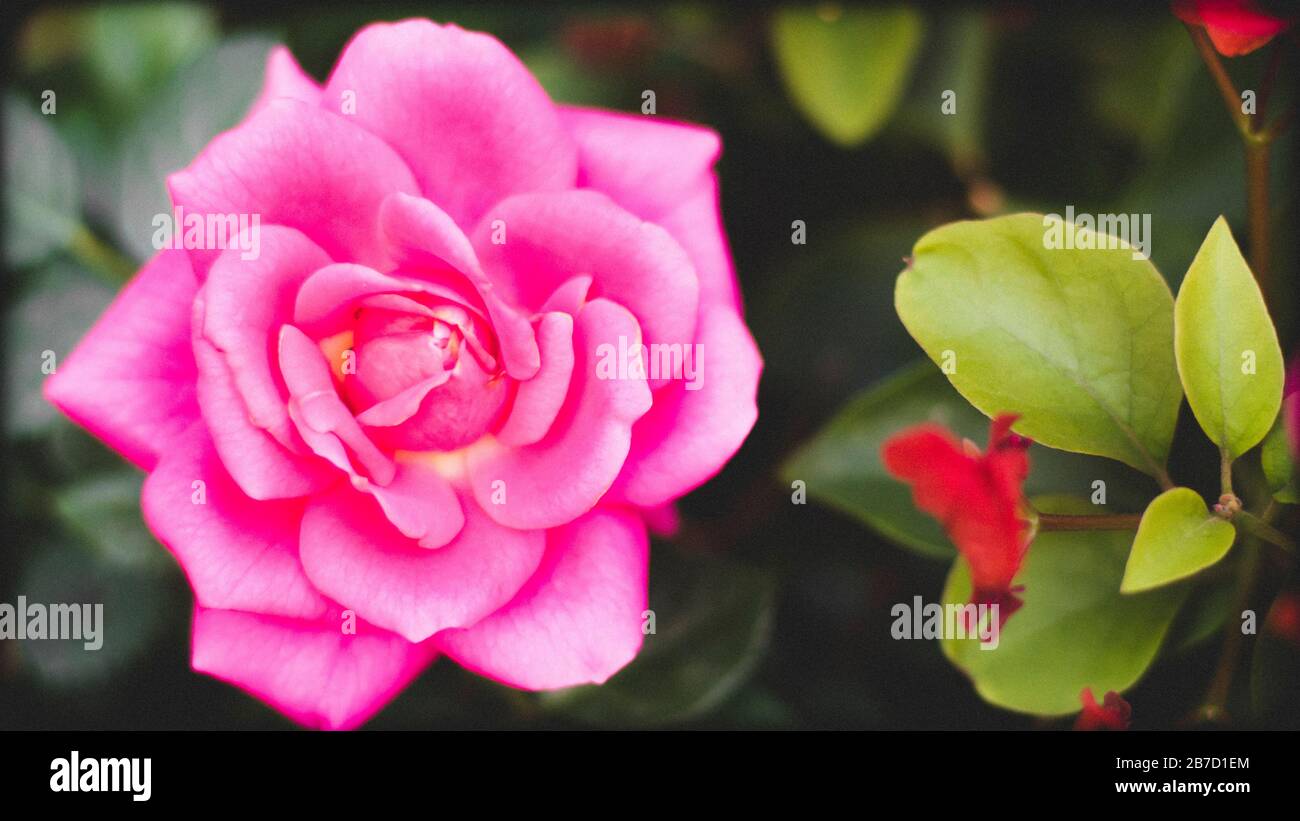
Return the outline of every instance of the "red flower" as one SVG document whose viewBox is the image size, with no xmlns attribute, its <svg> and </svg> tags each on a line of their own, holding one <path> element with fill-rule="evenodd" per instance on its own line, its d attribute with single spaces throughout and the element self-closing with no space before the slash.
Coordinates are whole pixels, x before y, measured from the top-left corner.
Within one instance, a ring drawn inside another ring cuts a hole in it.
<svg viewBox="0 0 1300 821">
<path fill-rule="evenodd" d="M 912 485 L 915 506 L 938 519 L 970 567 L 973 586 L 972 603 L 998 605 L 1002 623 L 1022 604 L 1011 584 L 1020 567 L 1029 543 L 1029 525 L 1023 516 L 1022 485 L 1028 473 L 1028 440 L 1009 431 L 1018 416 L 1004 413 L 992 421 L 988 453 L 981 454 L 973 442 L 959 442 L 949 431 L 935 424 L 923 424 L 896 434 L 884 443 L 881 456 L 890 474 Z"/>
<path fill-rule="evenodd" d="M 1173 12 L 1187 24 L 1204 27 L 1216 49 L 1224 56 L 1233 57 L 1247 54 L 1265 45 L 1275 36 L 1288 29 L 1295 20 L 1295 15 L 1279 16 L 1264 11 L 1256 0 L 1175 0 L 1172 4 Z"/>
<path fill-rule="evenodd" d="M 1074 730 L 1084 731 L 1101 730 L 1127 730 L 1130 723 L 1131 707 L 1116 691 L 1110 691 L 1105 694 L 1102 705 L 1097 704 L 1090 688 L 1085 688 L 1081 693 L 1082 710 L 1079 715 L 1074 726 Z"/>
<path fill-rule="evenodd" d="M 1278 596 L 1269 610 L 1266 621 L 1266 627 L 1271 634 L 1300 646 L 1300 593 L 1292 591 L 1286 591 Z"/>
</svg>

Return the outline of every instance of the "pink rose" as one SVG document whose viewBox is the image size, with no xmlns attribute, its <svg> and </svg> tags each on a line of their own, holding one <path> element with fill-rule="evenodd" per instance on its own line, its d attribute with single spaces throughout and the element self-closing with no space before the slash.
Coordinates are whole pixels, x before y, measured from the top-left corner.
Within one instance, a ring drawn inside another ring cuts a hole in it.
<svg viewBox="0 0 1300 821">
<path fill-rule="evenodd" d="M 48 399 L 147 472 L 142 505 L 149 525 L 181 562 L 195 593 L 192 667 L 238 685 L 303 724 L 343 729 L 365 721 L 439 654 L 507 685 L 533 690 L 603 682 L 637 655 L 647 601 L 647 523 L 672 527 L 672 502 L 713 475 L 739 447 L 754 423 L 761 358 L 745 325 L 720 217 L 713 168 L 720 142 L 711 130 L 644 117 L 556 106 L 514 55 L 491 36 L 416 20 L 366 27 L 351 40 L 323 88 L 316 85 L 282 47 L 269 58 L 265 87 L 246 119 L 167 180 L 175 209 L 209 233 L 149 261 L 45 386 Z M 242 218 L 254 232 L 217 244 L 221 220 Z"/>
</svg>

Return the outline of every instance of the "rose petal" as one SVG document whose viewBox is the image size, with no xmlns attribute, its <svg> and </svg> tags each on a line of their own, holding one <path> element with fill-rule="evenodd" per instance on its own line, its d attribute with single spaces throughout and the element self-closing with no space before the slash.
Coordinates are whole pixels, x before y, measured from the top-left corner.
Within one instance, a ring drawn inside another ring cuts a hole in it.
<svg viewBox="0 0 1300 821">
<path fill-rule="evenodd" d="M 300 289 L 295 303 L 294 324 L 313 338 L 323 338 L 347 329 L 357 302 L 373 299 L 378 295 L 426 294 L 433 298 L 467 306 L 471 310 L 478 310 L 475 306 L 466 304 L 466 296 L 445 285 L 412 278 L 385 274 L 365 266 L 347 263 L 338 263 L 323 267 L 307 278 Z"/>
<path fill-rule="evenodd" d="M 698 275 L 701 305 L 726 304 L 740 311 L 740 300 L 717 200 L 717 180 L 712 168 L 720 153 L 720 141 L 712 130 L 689 124 L 585 108 L 561 107 L 561 118 L 579 146 L 579 186 L 605 193 L 625 209 L 666 229 L 688 254 Z"/>
<path fill-rule="evenodd" d="M 195 337 L 193 344 L 193 354 L 198 364 L 197 397 L 204 422 L 226 469 L 246 495 L 258 500 L 281 499 L 304 496 L 337 480 L 339 476 L 327 463 L 312 453 L 298 453 L 285 447 L 266 431 L 253 425 L 249 419 L 246 405 L 238 393 L 223 356 L 202 337 Z M 203 313 L 202 297 L 195 304 L 196 315 Z M 295 433 L 298 443 L 303 440 Z"/>
<path fill-rule="evenodd" d="M 460 501 L 449 483 L 433 468 L 419 461 L 404 460 L 397 462 L 393 481 L 386 486 L 354 482 L 354 487 L 369 493 L 375 497 L 389 522 L 407 538 L 414 540 L 423 548 L 438 548 L 447 544 L 460 533 L 465 523 L 465 518 Z"/>
<path fill-rule="evenodd" d="M 223 354 L 236 386 L 248 409 L 247 413 L 253 425 L 269 431 L 281 444 L 290 445 L 295 438 L 285 405 L 287 395 L 279 379 L 273 344 L 280 326 L 291 320 L 297 291 L 308 275 L 330 262 L 326 253 L 299 231 L 274 225 L 261 229 L 260 256 L 251 260 L 242 259 L 239 250 L 228 250 L 219 256 L 210 270 L 204 292 L 203 336 Z"/>
<path fill-rule="evenodd" d="M 401 637 L 357 621 L 355 635 L 344 633 L 342 614 L 332 613 L 318 621 L 304 621 L 238 611 L 195 607 L 192 646 L 192 666 L 195 671 L 210 674 L 240 688 L 306 726 L 327 729 L 350 729 L 363 723 L 384 706 L 437 656 L 432 643 L 412 644 Z"/>
<path fill-rule="evenodd" d="M 298 557 L 299 528 L 303 509 L 302 501 L 255 501 L 244 494 L 226 472 L 202 423 L 196 423 L 177 445 L 162 455 L 154 471 L 146 479 L 142 493 L 143 516 L 153 532 L 173 552 L 188 577 L 198 605 L 301 618 L 318 618 L 324 614 L 328 603 L 308 581 Z"/>
<path fill-rule="evenodd" d="M 289 412 L 300 434 L 314 451 L 340 468 L 356 476 L 350 459 L 330 443 L 338 443 L 359 460 L 368 478 L 384 486 L 394 479 L 395 465 L 366 435 L 336 391 L 328 365 L 320 348 L 295 326 L 287 324 L 281 328 L 279 340 L 279 358 L 280 368 L 290 395 Z"/>
<path fill-rule="evenodd" d="M 514 379 L 531 379 L 539 366 L 539 355 L 532 329 L 526 316 L 505 302 L 483 272 L 470 242 L 447 214 L 430 201 L 396 193 L 385 201 L 380 219 L 385 234 L 393 244 L 393 251 L 399 264 L 418 270 L 418 263 L 430 258 L 446 263 L 465 276 L 481 298 L 490 316 L 500 344 L 507 371 Z"/>
<path fill-rule="evenodd" d="M 538 570 L 511 602 L 469 629 L 446 631 L 435 638 L 444 653 L 470 670 L 515 687 L 536 691 L 603 682 L 637 656 L 643 640 L 642 622 L 648 603 L 647 581 L 648 549 L 644 526 L 632 515 L 600 509 L 548 533 L 546 553 Z"/>
<path fill-rule="evenodd" d="M 741 298 L 718 202 L 717 180 L 711 178 L 708 184 L 682 200 L 677 206 L 657 218 L 656 222 L 671 234 L 688 254 L 695 268 L 699 282 L 700 292 L 699 300 L 702 311 L 714 306 L 723 306 L 743 315 Z"/>
<path fill-rule="evenodd" d="M 739 448 L 757 419 L 756 394 L 762 367 L 761 355 L 742 320 L 730 309 L 719 307 L 702 312 L 696 351 L 696 390 L 690 389 L 691 380 L 676 381 L 656 395 L 653 408 L 634 426 L 632 445 L 625 467 L 610 495 L 648 508 L 668 502 L 691 490 L 715 474 Z"/>
<path fill-rule="evenodd" d="M 127 285 L 69 356 L 57 363 L 56 372 L 44 383 L 44 396 L 74 420 L 135 464 L 147 470 L 199 416 L 194 387 L 196 368 L 190 345 L 190 307 L 198 286 L 184 251 L 159 252 Z"/>
<path fill-rule="evenodd" d="M 472 237 L 485 271 L 507 292 L 509 301 L 536 309 L 576 273 L 592 276 L 591 297 L 603 297 L 627 307 L 639 321 L 646 344 L 688 344 L 693 338 L 698 304 L 698 281 L 688 256 L 664 229 L 629 214 L 604 195 L 590 190 L 518 195 L 494 206 L 489 217 L 506 221 L 509 239 L 503 245 L 492 244 L 490 224 L 486 219 Z M 654 388 L 665 380 L 651 380 Z"/>
<path fill-rule="evenodd" d="M 258 112 L 277 99 L 289 98 L 313 105 L 319 105 L 321 90 L 314 80 L 303 71 L 288 48 L 278 44 L 268 54 L 264 81 L 262 90 L 250 109 L 250 115 Z"/>
<path fill-rule="evenodd" d="M 537 568 L 545 546 L 542 532 L 510 530 L 494 523 L 469 497 L 464 500 L 465 524 L 456 540 L 436 550 L 423 549 L 394 529 L 374 502 L 346 486 L 310 501 L 303 521 L 301 555 L 307 574 L 321 590 L 352 607 L 366 619 L 417 642 L 444 628 L 472 625 L 511 599 Z"/>
<path fill-rule="evenodd" d="M 539 322 L 537 334 L 541 356 L 541 368 L 533 378 L 519 385 L 513 407 L 509 416 L 495 438 L 504 445 L 516 447 L 535 443 L 544 437 L 559 413 L 567 396 L 574 366 L 573 337 L 573 319 L 568 313 L 546 313 Z"/>
<path fill-rule="evenodd" d="M 299 229 L 335 260 L 359 262 L 382 268 L 389 262 L 376 218 L 383 198 L 396 191 L 417 192 L 415 181 L 399 156 L 381 140 L 342 117 L 295 100 L 282 98 L 272 102 L 236 128 L 215 138 L 187 168 L 168 177 L 173 204 L 184 209 L 185 215 L 256 215 L 260 225 L 279 224 Z M 215 249 L 194 249 L 189 252 L 201 278 L 218 255 Z"/>
<path fill-rule="evenodd" d="M 532 445 L 513 449 L 487 436 L 468 451 L 468 470 L 475 497 L 496 521 L 506 526 L 527 529 L 554 527 L 571 521 L 595 506 L 618 474 L 628 452 L 631 425 L 649 409 L 652 397 L 643 377 L 631 372 L 602 379 L 596 368 L 607 348 L 617 351 L 621 337 L 629 345 L 639 344 L 640 336 L 636 321 L 625 308 L 607 300 L 597 299 L 587 304 L 576 320 L 574 332 L 575 367 L 568 399 L 546 437 Z M 498 480 L 504 482 L 506 502 L 491 504 Z"/>
<path fill-rule="evenodd" d="M 720 153 L 720 139 L 712 130 L 695 125 L 595 109 L 563 106 L 560 110 L 561 121 L 578 146 L 579 186 L 603 192 L 628 210 L 645 219 L 655 221 L 700 187 L 711 184 L 712 168 Z"/>
<path fill-rule="evenodd" d="M 393 24 L 373 24 L 360 31 L 347 45 L 325 87 L 323 105 L 341 111 L 346 91 L 355 102 L 355 113 L 348 116 L 395 148 L 414 172 L 424 196 L 437 203 L 462 226 L 472 225 L 491 204 L 514 192 L 561 188 L 572 185 L 576 174 L 575 148 L 560 123 L 554 105 L 524 65 L 495 38 L 449 25 L 440 26 L 425 20 L 409 20 Z"/>
</svg>

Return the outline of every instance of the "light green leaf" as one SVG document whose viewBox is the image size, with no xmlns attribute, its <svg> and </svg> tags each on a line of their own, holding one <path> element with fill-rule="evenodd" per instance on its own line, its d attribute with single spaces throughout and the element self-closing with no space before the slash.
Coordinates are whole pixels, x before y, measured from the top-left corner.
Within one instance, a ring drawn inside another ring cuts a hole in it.
<svg viewBox="0 0 1300 821">
<path fill-rule="evenodd" d="M 7 95 L 4 100 L 4 192 L 5 224 L 4 241 L 6 262 L 15 267 L 28 265 L 67 245 L 80 225 L 80 203 L 77 171 L 73 157 L 56 132 L 43 117 L 18 98 Z"/>
<path fill-rule="evenodd" d="M 845 146 L 854 146 L 870 138 L 888 121 L 904 91 L 918 52 L 923 28 L 921 16 L 913 9 L 900 7 L 825 9 L 794 7 L 780 9 L 774 16 L 771 35 L 779 71 L 794 102 L 816 128 L 833 141 Z"/>
<path fill-rule="evenodd" d="M 120 165 L 116 225 L 119 239 L 140 261 L 153 255 L 154 215 L 169 213 L 172 206 L 165 186 L 166 176 L 187 166 L 197 154 L 214 136 L 240 122 L 261 86 L 266 57 L 274 42 L 262 36 L 248 36 L 227 40 L 183 69 L 139 118 L 125 140 Z"/>
<path fill-rule="evenodd" d="M 1218 218 L 1210 230 L 1182 282 L 1175 307 L 1175 349 L 1178 369 L 1193 413 L 1209 438 L 1236 458 L 1258 444 L 1268 432 L 1279 412 L 1283 382 L 1283 363 L 1277 335 L 1260 290 L 1223 217 Z"/>
<path fill-rule="evenodd" d="M 674 557 L 655 554 L 656 573 L 651 582 L 650 609 L 655 615 L 655 632 L 647 635 L 637 658 L 602 685 L 589 685 L 544 693 L 539 697 L 543 707 L 583 723 L 604 726 L 649 726 L 684 722 L 704 715 L 731 697 L 753 672 L 769 640 L 775 589 L 769 574 L 755 568 L 726 561 L 676 561 Z"/>
<path fill-rule="evenodd" d="M 785 485 L 801 480 L 810 498 L 858 519 L 895 542 L 926 555 L 950 560 L 955 551 L 937 521 L 914 507 L 909 487 L 888 474 L 881 461 L 881 446 L 886 439 L 904 428 L 924 422 L 934 422 L 983 446 L 988 436 L 989 420 L 961 397 L 933 364 L 922 359 L 853 397 L 813 439 L 801 447 L 780 470 Z M 1028 493 L 1058 493 L 1091 494 L 1097 481 L 1105 482 L 1108 510 L 1140 506 L 1150 495 L 1148 480 L 1111 461 L 1034 446 L 1030 452 L 1031 473 L 1025 487 Z"/>
<path fill-rule="evenodd" d="M 1008 411 L 1022 415 L 1014 430 L 1051 447 L 1109 457 L 1156 476 L 1162 476 L 1182 397 L 1173 357 L 1173 299 L 1167 285 L 1150 262 L 1126 247 L 1078 248 L 1080 244 L 1110 244 L 1107 236 L 1080 228 L 1075 232 L 1075 248 L 1049 247 L 1049 234 L 1065 233 L 1061 220 L 1036 214 L 1019 214 L 980 221 L 955 222 L 929 232 L 917 242 L 911 264 L 898 277 L 894 302 L 902 322 L 934 362 L 948 366 L 950 381 L 965 398 L 989 416 Z"/>
<path fill-rule="evenodd" d="M 1203 499 L 1194 490 L 1181 487 L 1166 491 L 1152 501 L 1143 515 L 1126 566 L 1120 592 L 1136 593 L 1165 585 L 1192 575 L 1216 563 L 1226 555 L 1235 540 L 1235 528 L 1224 519 L 1211 515 Z"/>
<path fill-rule="evenodd" d="M 1261 463 L 1269 488 L 1275 499 L 1281 502 L 1292 504 L 1300 503 L 1300 486 L 1297 482 L 1294 462 L 1291 455 L 1292 451 L 1283 416 L 1279 414 L 1272 429 L 1266 437 L 1261 448 Z"/>
<path fill-rule="evenodd" d="M 1023 605 L 1003 626 L 996 649 L 982 649 L 979 640 L 943 640 L 943 653 L 971 678 L 979 695 L 991 704 L 1011 710 L 1045 716 L 1066 715 L 1080 710 L 1080 690 L 1090 686 L 1094 693 L 1126 690 L 1137 682 L 1155 658 L 1187 592 L 1187 586 L 1171 586 L 1136 595 L 1123 595 L 1118 591 L 1132 534 L 1120 531 L 1055 531 L 1038 533 L 1014 582 L 1024 586 Z M 945 603 L 962 604 L 971 596 L 969 569 L 960 558 L 950 573 L 942 596 Z M 1038 510 L 1060 513 L 1087 513 L 1091 507 L 1081 500 L 1036 499 Z"/>
</svg>

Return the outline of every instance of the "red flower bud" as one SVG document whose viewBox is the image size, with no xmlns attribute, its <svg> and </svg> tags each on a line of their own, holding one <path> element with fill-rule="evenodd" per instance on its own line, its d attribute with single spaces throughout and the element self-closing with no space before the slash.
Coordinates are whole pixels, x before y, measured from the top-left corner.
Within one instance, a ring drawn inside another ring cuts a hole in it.
<svg viewBox="0 0 1300 821">
<path fill-rule="evenodd" d="M 1203 27 L 1220 54 L 1231 57 L 1247 54 L 1265 45 L 1275 36 L 1287 30 L 1295 21 L 1295 15 L 1278 16 L 1265 11 L 1257 0 L 1173 0 L 1172 11 L 1187 24 Z"/>
</svg>

